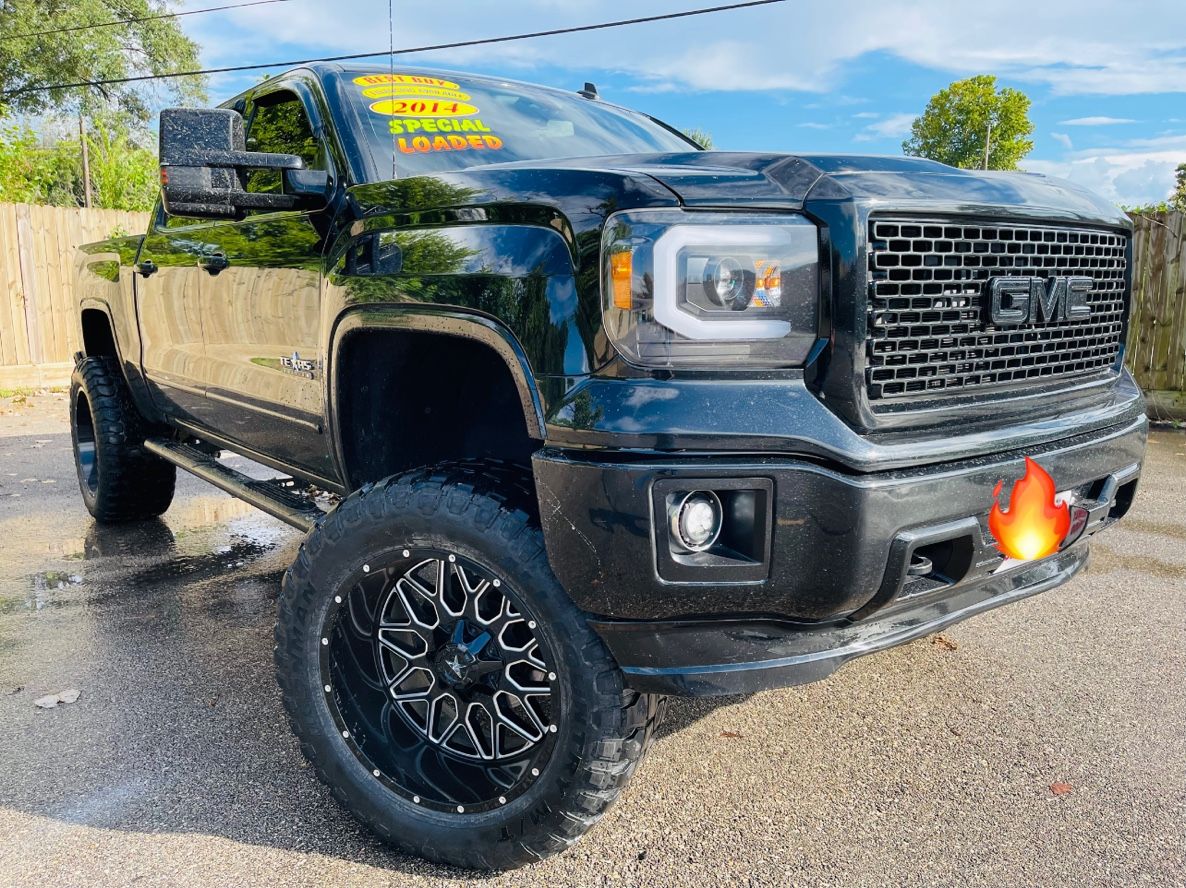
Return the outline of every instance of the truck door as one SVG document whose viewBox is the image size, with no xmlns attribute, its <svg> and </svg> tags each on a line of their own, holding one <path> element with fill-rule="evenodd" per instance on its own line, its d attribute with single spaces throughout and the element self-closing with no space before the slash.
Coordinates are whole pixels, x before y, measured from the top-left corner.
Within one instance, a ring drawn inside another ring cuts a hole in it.
<svg viewBox="0 0 1186 888">
<path fill-rule="evenodd" d="M 228 439 L 324 478 L 333 478 L 329 442 L 323 432 L 324 355 L 320 354 L 321 265 L 331 210 L 250 212 L 242 221 L 217 223 L 203 234 L 201 297 L 207 397 L 212 429 Z M 306 89 L 297 84 L 265 85 L 265 94 L 255 93 L 247 110 L 247 150 L 300 155 L 309 169 L 329 169 L 331 162 L 324 143 L 311 122 L 312 103 Z M 249 171 L 245 188 L 253 192 L 283 192 L 283 177 L 279 170 Z"/>
<path fill-rule="evenodd" d="M 205 424 L 207 402 L 204 397 L 203 334 L 199 262 L 203 247 L 202 238 L 210 223 L 199 220 L 168 216 L 158 203 L 135 265 L 136 308 L 142 343 L 142 363 L 144 375 L 153 398 L 166 413 L 186 421 Z"/>
</svg>

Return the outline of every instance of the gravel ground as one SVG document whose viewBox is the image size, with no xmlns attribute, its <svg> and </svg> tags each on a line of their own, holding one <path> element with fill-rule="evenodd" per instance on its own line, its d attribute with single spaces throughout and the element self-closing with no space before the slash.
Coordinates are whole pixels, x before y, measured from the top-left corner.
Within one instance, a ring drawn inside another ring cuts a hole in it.
<svg viewBox="0 0 1186 888">
<path fill-rule="evenodd" d="M 536 866 L 494 877 L 434 866 L 387 849 L 351 820 L 308 771 L 283 718 L 271 669 L 271 630 L 280 575 L 295 551 L 298 534 L 190 477 L 180 478 L 178 499 L 162 521 L 116 530 L 95 527 L 81 505 L 73 475 L 64 395 L 0 400 L 0 885 L 488 885 L 1091 885 L 1186 884 L 1186 522 L 1186 435 L 1156 432 L 1133 514 L 1095 543 L 1092 565 L 1067 586 L 963 623 L 937 636 L 856 661 L 822 684 L 714 701 L 675 700 L 662 736 L 615 809 L 572 851 Z M 76 702 L 39 710 L 34 699 L 73 687 L 82 693 Z"/>
</svg>

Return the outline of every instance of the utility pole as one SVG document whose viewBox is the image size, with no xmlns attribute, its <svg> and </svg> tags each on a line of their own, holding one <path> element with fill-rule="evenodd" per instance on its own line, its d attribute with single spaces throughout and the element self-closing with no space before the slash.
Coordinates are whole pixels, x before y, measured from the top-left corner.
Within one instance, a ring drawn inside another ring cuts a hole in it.
<svg viewBox="0 0 1186 888">
<path fill-rule="evenodd" d="M 989 161 L 993 120 L 990 112 L 987 116 L 987 126 L 985 139 L 984 152 L 983 170 L 989 170 Z"/>
<path fill-rule="evenodd" d="M 84 206 L 88 208 L 92 207 L 92 190 L 89 163 L 89 149 L 84 116 L 80 111 L 79 116 L 79 127 L 84 188 Z"/>
</svg>

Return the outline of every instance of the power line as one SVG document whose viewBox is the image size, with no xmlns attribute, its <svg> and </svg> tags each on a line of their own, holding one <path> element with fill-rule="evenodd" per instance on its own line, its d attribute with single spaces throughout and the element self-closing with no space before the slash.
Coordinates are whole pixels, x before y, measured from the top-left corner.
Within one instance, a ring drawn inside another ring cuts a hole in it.
<svg viewBox="0 0 1186 888">
<path fill-rule="evenodd" d="M 200 14 L 282 2 L 290 2 L 290 0 L 249 0 L 251 1 L 191 10 L 134 17 L 95 24 L 72 26 L 14 35 L 7 35 L 0 37 L 0 43 L 12 40 L 32 38 L 54 34 L 108 27 Z"/>
<path fill-rule="evenodd" d="M 152 80 L 256 70 L 281 67 L 285 68 L 320 62 L 334 62 L 462 48 L 606 29 L 715 13 L 786 2 L 786 0 L 747 0 L 749 1 L 644 17 L 495 37 L 372 52 L 259 64 L 231 66 L 190 71 L 28 87 L 5 92 L 0 95 L 14 96 L 32 92 L 147 81 Z"/>
</svg>

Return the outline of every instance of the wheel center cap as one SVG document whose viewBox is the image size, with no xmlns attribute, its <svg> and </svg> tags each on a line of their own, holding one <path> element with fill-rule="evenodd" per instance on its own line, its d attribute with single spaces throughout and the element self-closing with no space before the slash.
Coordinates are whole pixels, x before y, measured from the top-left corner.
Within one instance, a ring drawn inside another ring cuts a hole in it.
<svg viewBox="0 0 1186 888">
<path fill-rule="evenodd" d="M 464 646 L 449 644 L 439 650 L 435 658 L 435 667 L 438 674 L 447 684 L 454 687 L 468 685 L 471 681 L 470 668 L 477 659 Z"/>
</svg>

